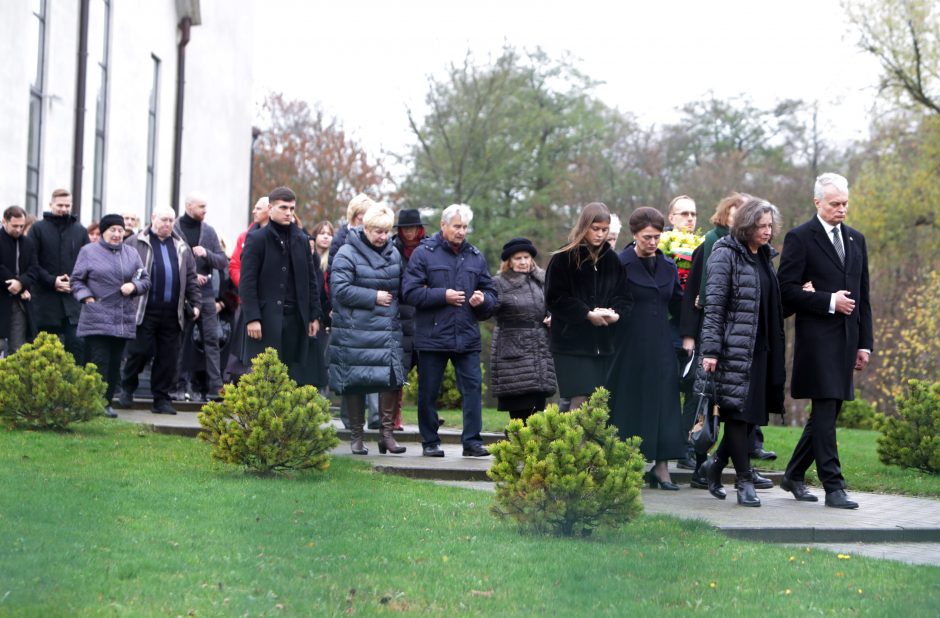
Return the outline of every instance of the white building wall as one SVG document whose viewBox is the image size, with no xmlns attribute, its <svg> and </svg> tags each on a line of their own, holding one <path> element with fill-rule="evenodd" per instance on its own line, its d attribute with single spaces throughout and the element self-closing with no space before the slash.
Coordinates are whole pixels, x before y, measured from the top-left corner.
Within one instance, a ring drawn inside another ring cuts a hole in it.
<svg viewBox="0 0 940 618">
<path fill-rule="evenodd" d="M 201 23 L 192 27 L 187 53 L 181 192 L 202 191 L 209 199 L 208 220 L 232 248 L 235 238 L 248 224 L 249 167 L 253 110 L 251 94 L 251 44 L 252 2 L 192 1 L 199 9 Z M 153 54 L 161 60 L 156 155 L 156 181 L 154 206 L 176 206 L 171 198 L 173 163 L 178 26 L 177 0 L 111 0 L 111 27 L 103 200 L 103 213 L 132 210 L 144 215 L 146 197 L 149 100 L 153 77 Z M 79 5 L 76 0 L 47 0 L 45 87 L 40 188 L 40 204 L 44 209 L 54 188 L 72 186 L 72 176 Z M 0 93 L 0 120 L 3 134 L 0 143 L 0 207 L 25 202 L 29 104 L 29 89 L 34 67 L 27 32 L 34 19 L 30 2 L 2 0 L 0 4 Z M 104 40 L 95 11 L 100 11 L 100 0 L 91 0 L 88 70 L 85 110 L 81 222 L 90 224 L 93 206 L 95 113 L 99 70 L 97 50 Z"/>
<path fill-rule="evenodd" d="M 203 26 L 193 28 L 187 50 L 187 72 L 181 187 L 181 201 L 188 192 L 197 191 L 206 195 L 208 206 L 206 221 L 215 228 L 231 250 L 237 237 L 249 224 L 249 195 L 251 132 L 253 113 L 251 86 L 252 26 L 252 3 L 221 0 L 201 0 L 200 7 Z"/>
<path fill-rule="evenodd" d="M 33 68 L 29 59 L 33 54 L 27 54 L 28 39 L 27 26 L 33 18 L 29 4 L 25 2 L 0 2 L 0 58 L 6 59 L 0 63 L 0 115 L 0 210 L 14 204 L 24 205 L 26 189 L 26 161 L 28 142 L 29 89 Z"/>
</svg>

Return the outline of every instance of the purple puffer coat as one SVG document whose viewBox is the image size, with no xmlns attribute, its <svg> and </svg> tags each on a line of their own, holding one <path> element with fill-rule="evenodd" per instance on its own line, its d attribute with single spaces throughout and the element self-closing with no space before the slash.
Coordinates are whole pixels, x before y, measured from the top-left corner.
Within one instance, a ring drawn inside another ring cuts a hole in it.
<svg viewBox="0 0 940 618">
<path fill-rule="evenodd" d="M 102 240 L 83 246 L 78 255 L 70 280 L 72 296 L 82 304 L 77 332 L 78 336 L 101 335 L 130 339 L 136 337 L 136 296 L 147 293 L 151 286 L 149 274 L 144 268 L 137 250 L 122 244 L 117 246 L 111 245 Z M 126 282 L 133 282 L 136 289 L 134 294 L 123 296 L 119 288 Z M 94 297 L 95 302 L 83 302 L 90 297 Z"/>
</svg>

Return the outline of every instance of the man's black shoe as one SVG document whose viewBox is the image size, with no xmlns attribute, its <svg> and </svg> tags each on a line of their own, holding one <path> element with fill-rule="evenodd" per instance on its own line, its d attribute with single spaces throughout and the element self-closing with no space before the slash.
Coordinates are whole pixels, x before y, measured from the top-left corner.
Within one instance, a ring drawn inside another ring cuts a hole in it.
<svg viewBox="0 0 940 618">
<path fill-rule="evenodd" d="M 485 457 L 490 455 L 490 453 L 486 448 L 481 445 L 473 445 L 469 446 L 464 446 L 462 454 L 465 457 Z"/>
<path fill-rule="evenodd" d="M 168 400 L 162 400 L 158 401 L 155 401 L 151 409 L 152 413 L 159 414 L 176 415 L 177 411 Z"/>
<path fill-rule="evenodd" d="M 772 480 L 759 474 L 757 471 L 752 468 L 751 471 L 752 478 L 755 489 L 769 489 L 774 487 L 774 484 Z M 735 483 L 735 489 L 740 489 L 737 480 Z"/>
<path fill-rule="evenodd" d="M 780 484 L 781 489 L 792 493 L 797 501 L 818 502 L 818 497 L 809 492 L 803 481 L 790 480 L 785 475 Z"/>
<path fill-rule="evenodd" d="M 690 487 L 698 489 L 708 489 L 708 481 L 704 473 L 704 466 L 699 466 L 693 473 L 690 480 Z"/>
<path fill-rule="evenodd" d="M 859 504 L 849 499 L 844 489 L 840 489 L 831 492 L 827 492 L 825 499 L 825 506 L 834 508 L 849 509 L 857 509 Z"/>
<path fill-rule="evenodd" d="M 118 416 L 116 412 L 113 409 L 111 405 L 107 405 L 104 412 L 105 417 L 110 418 L 117 418 Z"/>
<path fill-rule="evenodd" d="M 128 409 L 132 408 L 134 404 L 132 394 L 130 393 L 126 393 L 122 391 L 116 402 L 113 405 L 118 408 L 123 409 Z"/>
<path fill-rule="evenodd" d="M 434 445 L 424 446 L 422 451 L 422 455 L 426 457 L 444 457 L 445 455 L 444 451 L 441 449 L 439 443 Z"/>
<path fill-rule="evenodd" d="M 755 459 L 769 461 L 776 460 L 777 456 L 776 452 L 772 451 L 766 451 L 760 448 L 755 451 L 749 454 L 750 459 Z"/>
<path fill-rule="evenodd" d="M 696 462 L 694 458 L 685 457 L 681 459 L 677 460 L 677 467 L 681 469 L 696 470 Z"/>
</svg>

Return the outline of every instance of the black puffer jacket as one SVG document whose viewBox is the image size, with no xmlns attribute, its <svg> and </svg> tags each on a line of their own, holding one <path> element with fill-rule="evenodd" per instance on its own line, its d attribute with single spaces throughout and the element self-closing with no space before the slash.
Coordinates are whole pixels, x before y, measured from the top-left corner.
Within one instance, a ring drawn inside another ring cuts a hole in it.
<svg viewBox="0 0 940 618">
<path fill-rule="evenodd" d="M 546 315 L 544 292 L 545 271 L 537 267 L 529 274 L 510 271 L 499 274 L 494 280 L 498 295 L 498 305 L 494 315 L 498 322 L 491 341 L 491 362 L 490 373 L 492 393 L 498 397 L 535 393 L 552 394 L 556 389 L 556 377 L 549 345 L 548 329 L 542 323 Z"/>
<path fill-rule="evenodd" d="M 345 243 L 336 254 L 330 276 L 333 312 L 330 346 L 331 361 L 329 369 L 330 388 L 340 394 L 372 393 L 397 390 L 404 382 L 401 342 L 401 331 L 398 316 L 402 269 L 400 254 L 389 242 L 378 252 L 367 244 L 361 227 L 350 229 Z M 391 305 L 386 308 L 375 303 L 378 290 L 390 292 L 393 298 Z"/>
<path fill-rule="evenodd" d="M 760 301 L 761 295 L 758 259 L 770 261 L 771 247 L 765 244 L 756 255 L 730 234 L 716 242 L 707 264 L 706 296 L 700 346 L 702 357 L 718 359 L 715 380 L 719 408 L 730 408 L 734 410 L 744 410 L 747 401 L 752 361 L 760 316 Z M 771 312 L 779 323 L 770 325 L 769 334 L 772 339 L 769 346 L 773 353 L 782 354 L 783 344 L 782 312 Z M 699 367 L 696 392 L 700 392 L 704 375 Z M 776 277 L 772 277 L 773 285 L 778 286 Z M 779 288 L 774 296 L 780 298 Z"/>
<path fill-rule="evenodd" d="M 593 326 L 587 318 L 587 313 L 595 308 L 613 308 L 623 319 L 628 310 L 627 285 L 624 271 L 615 252 L 606 243 L 602 246 L 600 257 L 595 265 L 588 256 L 588 249 L 584 244 L 571 251 L 556 254 L 551 258 L 546 271 L 546 305 L 552 316 L 551 337 L 551 349 L 553 353 L 582 356 L 606 356 L 614 353 L 615 333 L 613 328 Z M 575 262 L 575 252 L 580 252 L 582 260 L 579 268 Z"/>
</svg>

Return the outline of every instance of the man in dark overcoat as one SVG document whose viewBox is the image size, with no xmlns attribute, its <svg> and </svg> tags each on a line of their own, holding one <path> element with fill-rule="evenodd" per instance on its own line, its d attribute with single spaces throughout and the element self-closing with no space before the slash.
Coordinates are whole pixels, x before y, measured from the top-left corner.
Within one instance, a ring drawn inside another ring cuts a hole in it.
<svg viewBox="0 0 940 618">
<path fill-rule="evenodd" d="M 873 345 L 872 315 L 869 298 L 868 258 L 865 238 L 861 233 L 844 224 L 849 204 L 848 181 L 838 174 L 826 173 L 816 180 L 814 198 L 817 214 L 809 221 L 792 230 L 786 235 L 778 274 L 785 311 L 796 315 L 794 358 L 790 393 L 795 399 L 811 398 L 812 411 L 786 470 L 781 486 L 802 501 L 817 501 L 817 497 L 808 492 L 804 484 L 804 474 L 814 460 L 819 478 L 826 491 L 825 504 L 830 507 L 852 509 L 859 506 L 846 495 L 836 439 L 836 420 L 843 402 L 854 400 L 853 372 L 862 370 L 868 365 Z M 810 281 L 815 292 L 803 288 Z"/>
<path fill-rule="evenodd" d="M 297 196 L 288 187 L 277 187 L 269 196 L 269 224 L 263 228 L 253 230 L 247 235 L 241 257 L 240 293 L 242 310 L 246 324 L 246 337 L 242 352 L 242 361 L 249 366 L 252 358 L 270 346 L 277 350 L 280 360 L 286 364 L 305 362 L 309 347 L 307 338 L 316 336 L 319 329 L 321 314 L 319 270 L 315 269 L 307 235 L 293 222 Z"/>
<path fill-rule="evenodd" d="M 27 215 L 24 209 L 18 206 L 10 206 L 3 212 L 3 223 L 0 229 L 0 283 L 3 289 L 0 293 L 0 356 L 13 353 L 24 344 L 32 340 L 35 334 L 30 289 L 35 280 L 38 267 L 35 246 L 32 240 L 23 234 L 26 224 Z"/>
<path fill-rule="evenodd" d="M 31 291 L 35 305 L 38 329 L 57 334 L 62 340 L 66 350 L 72 354 L 78 364 L 84 364 L 84 341 L 77 336 L 77 327 L 81 310 L 80 304 L 72 297 L 69 279 L 80 249 L 90 241 L 86 229 L 72 213 L 72 195 L 67 189 L 57 189 L 53 192 L 48 212 L 43 213 L 43 218 L 33 225 L 28 235 L 35 242 L 38 262 L 37 283 Z"/>
</svg>

